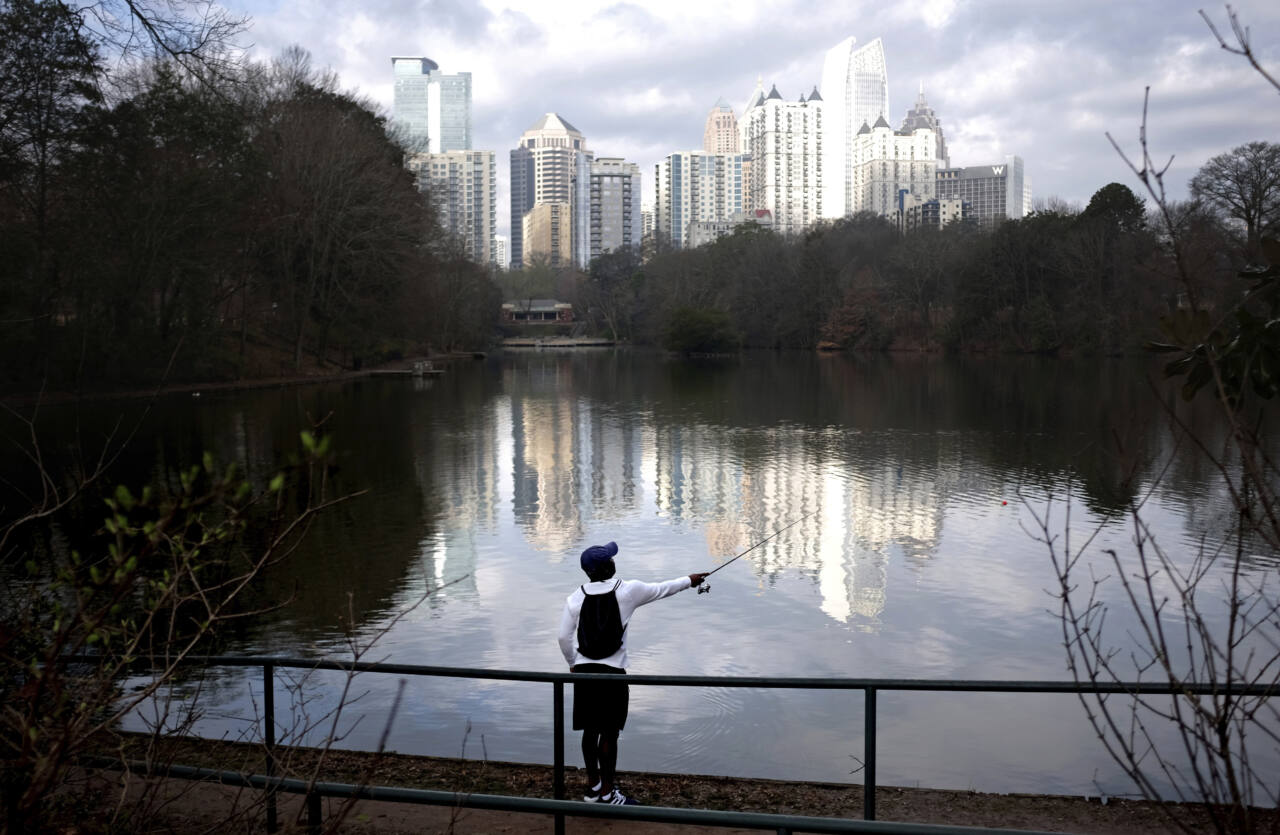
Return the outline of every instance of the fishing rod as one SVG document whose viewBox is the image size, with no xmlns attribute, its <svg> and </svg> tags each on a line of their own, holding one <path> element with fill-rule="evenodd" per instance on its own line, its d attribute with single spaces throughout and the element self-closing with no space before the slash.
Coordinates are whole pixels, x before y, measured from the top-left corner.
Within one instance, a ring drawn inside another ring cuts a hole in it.
<svg viewBox="0 0 1280 835">
<path fill-rule="evenodd" d="M 800 517 L 787 525 L 777 530 L 769 536 L 752 545 L 726 562 L 706 574 L 707 577 L 726 567 L 738 559 L 754 550 L 800 522 L 816 514 L 817 510 Z M 706 583 L 704 577 L 704 581 L 697 589 L 698 594 L 710 593 L 710 585 Z"/>
</svg>

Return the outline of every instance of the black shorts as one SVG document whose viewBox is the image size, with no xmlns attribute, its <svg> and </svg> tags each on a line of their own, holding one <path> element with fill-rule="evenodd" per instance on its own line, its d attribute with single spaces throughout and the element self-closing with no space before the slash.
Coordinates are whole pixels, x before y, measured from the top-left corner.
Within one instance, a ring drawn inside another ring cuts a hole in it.
<svg viewBox="0 0 1280 835">
<path fill-rule="evenodd" d="M 573 684 L 573 730 L 623 730 L 628 713 L 629 685 L 622 681 L 599 681 L 579 682 Z M 625 670 L 598 663 L 577 664 L 574 672 L 625 674 Z"/>
</svg>

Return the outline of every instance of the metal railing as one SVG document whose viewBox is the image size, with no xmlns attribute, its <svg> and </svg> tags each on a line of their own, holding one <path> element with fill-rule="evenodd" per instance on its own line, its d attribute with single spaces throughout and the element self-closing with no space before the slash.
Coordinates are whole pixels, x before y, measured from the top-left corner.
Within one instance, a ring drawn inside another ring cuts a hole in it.
<svg viewBox="0 0 1280 835">
<path fill-rule="evenodd" d="M 205 666 L 261 667 L 263 671 L 263 735 L 266 753 L 264 788 L 267 792 L 267 830 L 274 832 L 278 824 L 273 792 L 291 783 L 275 776 L 275 668 L 284 668 L 417 676 L 548 683 L 552 685 L 553 737 L 553 789 L 555 801 L 508 797 L 508 801 L 524 801 L 522 810 L 555 814 L 557 834 L 563 832 L 564 815 L 612 817 L 616 811 L 605 811 L 596 804 L 565 802 L 564 723 L 564 685 L 575 681 L 616 680 L 641 686 L 825 690 L 860 690 L 864 693 L 863 822 L 842 821 L 846 824 L 875 822 L 877 697 L 880 692 L 963 692 L 1045 694 L 1099 694 L 1275 696 L 1274 686 L 1257 684 L 1160 684 L 1144 682 L 1095 682 L 838 678 L 590 674 L 486 669 L 295 658 L 243 656 L 201 656 L 188 658 L 190 664 Z M 714 824 L 705 814 L 740 816 L 748 813 L 714 813 L 708 810 L 666 809 L 676 817 L 648 817 L 629 811 L 620 816 L 644 820 L 657 820 L 795 831 L 792 824 L 752 825 L 744 820 Z M 899 824 L 884 823 L 874 828 L 833 829 L 825 822 L 821 828 L 801 831 L 902 831 Z M 371 787 L 349 787 L 331 796 L 352 796 L 351 791 L 365 792 L 361 797 L 373 797 Z M 916 829 L 912 831 L 977 831 L 966 827 Z M 458 794 L 436 791 L 451 803 L 458 803 Z M 405 789 L 396 792 L 419 792 L 424 798 L 434 793 Z M 420 798 L 412 802 L 445 802 Z M 482 806 L 478 808 L 513 808 L 505 806 Z M 810 818 L 815 823 L 834 819 Z M 651 812 L 662 807 L 643 807 Z"/>
</svg>

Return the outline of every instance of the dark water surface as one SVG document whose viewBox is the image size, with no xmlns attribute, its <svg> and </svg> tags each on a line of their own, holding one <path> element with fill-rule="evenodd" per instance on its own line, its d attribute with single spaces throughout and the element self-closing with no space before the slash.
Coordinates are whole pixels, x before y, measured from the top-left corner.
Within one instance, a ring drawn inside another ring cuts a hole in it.
<svg viewBox="0 0 1280 835">
<path fill-rule="evenodd" d="M 1230 503 L 1209 464 L 1177 445 L 1162 406 L 1175 400 L 1149 388 L 1145 363 L 755 354 L 739 360 L 688 365 L 645 352 L 507 352 L 428 381 L 388 380 L 164 399 L 131 446 L 124 481 L 162 478 L 208 449 L 264 478 L 310 420 L 326 415 L 341 456 L 340 486 L 369 491 L 325 517 L 290 563 L 273 571 L 258 594 L 264 603 L 297 594 L 289 608 L 242 625 L 236 652 L 347 657 L 347 634 L 365 641 L 387 629 L 365 660 L 535 670 L 564 670 L 555 637 L 563 599 L 583 580 L 576 557 L 584 545 L 616 539 L 622 576 L 656 581 L 713 567 L 806 513 L 805 520 L 713 578 L 711 595 L 685 593 L 639 610 L 629 630 L 633 673 L 967 679 L 1068 679 L 1047 549 L 1035 540 L 1035 513 L 1052 507 L 1054 532 L 1063 533 L 1068 505 L 1074 542 L 1096 532 L 1088 553 L 1133 549 L 1125 508 L 1133 497 L 1145 497 L 1144 515 L 1163 547 L 1190 560 L 1203 542 L 1218 543 L 1231 528 Z M 1027 792 L 1118 793 L 1130 790 L 1088 729 L 1077 700 L 1065 696 L 881 693 L 878 781 L 890 784 Z M 632 687 L 632 714 L 620 748 L 619 768 L 861 782 L 862 698 L 859 693 Z M 388 744 L 396 751 L 539 762 L 551 760 L 551 686 L 500 682 L 410 680 Z M 261 704 L 256 673 L 226 670 L 205 688 L 204 735 L 240 735 Z M 374 748 L 398 684 L 393 677 L 360 676 L 341 726 L 347 747 Z M 291 727 L 320 721 L 335 704 L 341 677 L 315 675 L 278 709 Z M 73 414 L 50 410 L 43 425 L 70 434 Z M 1182 410 L 1204 435 L 1218 438 L 1208 419 Z M 403 613 L 425 590 L 448 583 L 417 608 Z M 1274 571 L 1274 555 L 1257 555 L 1258 572 Z M 1111 625 L 1123 643 L 1125 618 L 1118 613 Z"/>
</svg>

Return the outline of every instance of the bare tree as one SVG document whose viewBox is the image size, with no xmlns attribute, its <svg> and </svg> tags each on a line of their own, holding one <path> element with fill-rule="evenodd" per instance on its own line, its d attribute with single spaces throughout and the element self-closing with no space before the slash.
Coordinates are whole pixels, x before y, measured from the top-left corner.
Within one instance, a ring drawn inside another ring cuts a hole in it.
<svg viewBox="0 0 1280 835">
<path fill-rule="evenodd" d="M 1268 561 L 1259 564 L 1253 554 L 1280 555 L 1280 474 L 1268 451 L 1258 417 L 1277 390 L 1268 370 L 1280 355 L 1265 325 L 1280 312 L 1280 243 L 1263 238 L 1258 247 L 1271 264 L 1244 274 L 1255 283 L 1244 301 L 1223 312 L 1202 305 L 1198 256 L 1188 235 L 1190 212 L 1167 199 L 1164 177 L 1170 165 L 1157 165 L 1151 157 L 1145 103 L 1135 160 L 1110 139 L 1149 194 L 1171 264 L 1185 294 L 1185 304 L 1161 322 L 1169 342 L 1156 347 L 1178 355 L 1165 369 L 1170 377 L 1184 377 L 1183 394 L 1189 400 L 1202 390 L 1210 395 L 1226 430 L 1218 441 L 1192 430 L 1172 407 L 1166 412 L 1181 444 L 1209 460 L 1234 508 L 1234 530 L 1219 542 L 1206 537 L 1189 556 L 1157 541 L 1144 517 L 1147 494 L 1133 499 L 1128 512 L 1133 552 L 1104 549 L 1093 562 L 1094 531 L 1083 543 L 1072 543 L 1067 522 L 1053 523 L 1047 512 L 1036 514 L 1036 535 L 1047 547 L 1057 575 L 1062 634 L 1070 672 L 1081 683 L 1149 682 L 1174 688 L 1176 695 L 1161 698 L 1138 690 L 1115 695 L 1080 695 L 1087 717 L 1109 754 L 1147 798 L 1202 802 L 1217 832 L 1255 832 L 1260 825 L 1256 805 L 1280 806 L 1280 781 L 1259 762 L 1259 751 L 1273 752 L 1280 743 L 1280 706 L 1273 697 L 1242 694 L 1243 685 L 1262 685 L 1270 692 L 1280 691 L 1280 599 Z M 1246 30 L 1228 6 L 1228 17 L 1238 42 L 1222 46 L 1256 64 Z M 1213 693 L 1196 695 L 1186 685 L 1212 684 Z M 1170 809 L 1172 824 L 1189 832 L 1189 825 Z M 1117 633 L 1116 619 L 1132 625 Z"/>
<path fill-rule="evenodd" d="M 1191 195 L 1204 201 L 1228 217 L 1243 224 L 1245 231 L 1246 252 L 1252 257 L 1259 255 L 1262 235 L 1280 225 L 1280 144 L 1256 140 L 1237 147 L 1228 152 L 1211 158 L 1191 180 Z"/>
</svg>

